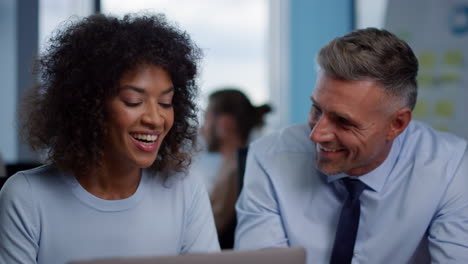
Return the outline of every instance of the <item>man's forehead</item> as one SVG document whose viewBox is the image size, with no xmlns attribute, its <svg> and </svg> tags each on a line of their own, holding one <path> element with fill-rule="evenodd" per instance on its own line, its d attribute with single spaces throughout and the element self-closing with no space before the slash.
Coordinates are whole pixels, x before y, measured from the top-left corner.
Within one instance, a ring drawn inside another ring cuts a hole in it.
<svg viewBox="0 0 468 264">
<path fill-rule="evenodd" d="M 382 89 L 366 81 L 346 81 L 329 78 L 325 78 L 320 81 L 312 92 L 310 96 L 311 103 L 323 111 L 336 114 L 340 116 L 348 116 L 354 119 L 359 119 L 355 116 L 380 113 L 383 108 L 387 108 L 387 105 L 391 99 L 385 96 Z"/>
</svg>

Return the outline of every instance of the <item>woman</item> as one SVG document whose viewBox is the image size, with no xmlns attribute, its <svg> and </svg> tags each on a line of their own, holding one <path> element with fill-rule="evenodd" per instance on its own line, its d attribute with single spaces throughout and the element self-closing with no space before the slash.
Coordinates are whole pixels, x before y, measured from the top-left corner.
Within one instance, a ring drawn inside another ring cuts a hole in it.
<svg viewBox="0 0 468 264">
<path fill-rule="evenodd" d="M 183 174 L 190 162 L 190 150 L 197 132 L 196 111 L 194 101 L 197 90 L 195 80 L 200 53 L 187 34 L 170 25 L 162 15 L 146 16 L 126 16 L 122 19 L 101 15 L 93 15 L 69 26 L 54 36 L 46 53 L 39 60 L 40 85 L 33 90 L 24 104 L 24 131 L 33 149 L 47 152 L 49 164 L 32 170 L 21 172 L 9 179 L 0 193 L 0 263 L 64 263 L 73 260 L 113 257 L 144 256 L 216 251 L 219 247 L 208 197 L 201 185 Z"/>
</svg>

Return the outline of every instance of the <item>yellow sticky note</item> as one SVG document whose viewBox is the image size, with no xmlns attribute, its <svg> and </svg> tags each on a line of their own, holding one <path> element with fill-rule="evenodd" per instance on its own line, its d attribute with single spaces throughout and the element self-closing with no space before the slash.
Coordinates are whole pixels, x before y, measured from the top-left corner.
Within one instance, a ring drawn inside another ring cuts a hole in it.
<svg viewBox="0 0 468 264">
<path fill-rule="evenodd" d="M 452 117 L 454 113 L 454 106 L 453 101 L 449 100 L 439 100 L 436 104 L 434 114 L 440 117 L 447 118 L 448 118 Z"/>
<path fill-rule="evenodd" d="M 450 132 L 450 131 L 449 127 L 442 125 L 434 125 L 432 126 L 435 130 L 436 129 L 440 131 L 446 132 Z"/>
<path fill-rule="evenodd" d="M 423 100 L 419 100 L 416 105 L 414 111 L 413 109 L 413 114 L 415 118 L 424 118 L 428 113 L 428 106 L 427 102 Z"/>
<path fill-rule="evenodd" d="M 427 51 L 425 52 L 421 52 L 418 57 L 420 67 L 422 68 L 420 69 L 428 68 L 432 68 L 435 66 L 436 62 L 436 54 L 435 52 L 431 52 Z"/>
<path fill-rule="evenodd" d="M 454 73 L 442 73 L 440 77 L 440 81 L 445 84 L 454 84 L 459 83 L 460 79 L 460 76 L 458 74 Z"/>
<path fill-rule="evenodd" d="M 443 64 L 448 66 L 459 67 L 463 65 L 463 55 L 462 51 L 458 50 L 452 50 L 444 53 L 442 62 Z"/>
<path fill-rule="evenodd" d="M 425 88 L 433 86 L 434 82 L 434 79 L 432 75 L 426 74 L 419 74 L 417 77 L 418 86 L 422 88 Z"/>
</svg>

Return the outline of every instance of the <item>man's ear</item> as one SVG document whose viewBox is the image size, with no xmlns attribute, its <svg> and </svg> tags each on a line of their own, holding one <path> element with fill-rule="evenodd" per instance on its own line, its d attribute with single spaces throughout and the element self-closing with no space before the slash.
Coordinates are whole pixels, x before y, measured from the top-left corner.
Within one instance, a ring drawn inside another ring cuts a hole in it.
<svg viewBox="0 0 468 264">
<path fill-rule="evenodd" d="M 396 111 L 392 116 L 390 122 L 390 126 L 389 130 L 387 134 L 387 140 L 393 140 L 401 134 L 406 128 L 409 124 L 412 118 L 412 113 L 410 109 L 406 107 L 405 107 Z"/>
<path fill-rule="evenodd" d="M 236 123 L 234 117 L 228 114 L 219 114 L 216 118 L 215 127 L 216 125 L 216 130 L 218 137 L 223 138 L 224 138 L 230 134 L 231 134 L 237 129 L 235 125 L 236 125 Z"/>
</svg>

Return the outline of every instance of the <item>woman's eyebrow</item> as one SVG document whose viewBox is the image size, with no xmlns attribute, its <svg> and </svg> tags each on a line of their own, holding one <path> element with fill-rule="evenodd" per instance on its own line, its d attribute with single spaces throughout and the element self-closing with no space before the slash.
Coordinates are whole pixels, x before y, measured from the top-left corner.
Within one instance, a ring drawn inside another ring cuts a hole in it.
<svg viewBox="0 0 468 264">
<path fill-rule="evenodd" d="M 140 93 L 144 94 L 145 93 L 145 89 L 136 87 L 131 85 L 126 85 L 121 88 L 122 89 L 129 89 L 137 92 Z M 175 90 L 174 87 L 171 87 L 167 89 L 162 92 L 162 94 L 168 94 L 174 91 Z"/>
<path fill-rule="evenodd" d="M 145 93 L 145 89 L 139 88 L 134 86 L 128 85 L 126 85 L 121 88 L 123 89 L 128 89 L 133 90 L 139 93 Z"/>
<path fill-rule="evenodd" d="M 163 94 L 168 94 L 174 91 L 175 90 L 174 87 L 171 87 L 166 90 L 161 93 Z"/>
</svg>

